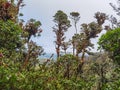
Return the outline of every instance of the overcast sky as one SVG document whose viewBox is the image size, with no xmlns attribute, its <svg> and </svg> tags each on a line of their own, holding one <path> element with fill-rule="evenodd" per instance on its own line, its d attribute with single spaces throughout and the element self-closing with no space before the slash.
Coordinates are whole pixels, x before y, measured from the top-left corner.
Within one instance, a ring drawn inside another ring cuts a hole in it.
<svg viewBox="0 0 120 90">
<path fill-rule="evenodd" d="M 54 53 L 55 51 L 55 46 L 53 42 L 54 42 L 55 38 L 54 36 L 55 36 L 54 32 L 51 31 L 53 31 L 52 28 L 55 24 L 53 21 L 53 17 L 58 10 L 60 10 L 64 11 L 69 17 L 69 13 L 73 11 L 79 12 L 81 17 L 80 20 L 80 22 L 78 24 L 78 29 L 80 25 L 80 24 L 85 23 L 89 23 L 96 20 L 93 18 L 95 13 L 99 11 L 108 14 L 113 14 L 114 12 L 110 5 L 108 4 L 111 2 L 115 4 L 116 4 L 116 0 L 24 0 L 24 1 L 26 5 L 21 11 L 24 15 L 22 18 L 26 21 L 30 19 L 31 18 L 33 18 L 37 20 L 41 21 L 42 25 L 41 27 L 43 30 L 43 34 L 42 32 L 41 37 L 34 39 L 39 45 L 43 46 L 44 49 L 46 53 Z M 66 34 L 67 36 L 67 40 L 72 37 L 72 36 L 75 32 L 75 31 L 74 27 L 71 27 Z M 97 41 L 95 40 L 94 40 L 92 41 Z"/>
</svg>

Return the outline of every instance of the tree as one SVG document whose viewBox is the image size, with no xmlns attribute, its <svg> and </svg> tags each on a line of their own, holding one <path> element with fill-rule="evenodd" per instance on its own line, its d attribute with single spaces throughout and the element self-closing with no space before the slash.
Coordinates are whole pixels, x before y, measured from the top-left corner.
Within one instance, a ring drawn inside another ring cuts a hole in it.
<svg viewBox="0 0 120 90">
<path fill-rule="evenodd" d="M 29 20 L 28 21 L 25 26 L 23 26 L 24 31 L 26 31 L 28 33 L 27 40 L 29 42 L 32 35 L 35 36 L 39 36 L 42 31 L 41 27 L 40 29 L 41 23 L 40 21 L 36 21 L 35 19 L 31 19 Z"/>
<path fill-rule="evenodd" d="M 80 18 L 80 14 L 77 12 L 72 12 L 70 13 L 71 17 L 70 18 L 72 19 L 75 27 L 76 33 L 77 35 L 77 24 Z"/>
<path fill-rule="evenodd" d="M 42 31 L 41 27 L 40 29 L 41 23 L 40 21 L 36 21 L 35 19 L 32 19 L 28 20 L 28 21 L 24 26 L 23 21 L 19 22 L 19 24 L 22 28 L 23 29 L 22 36 L 23 37 L 21 37 L 24 42 L 24 45 L 28 46 L 22 51 L 24 52 L 22 52 L 24 57 L 23 58 L 23 63 L 24 61 L 23 68 L 34 66 L 39 62 L 38 59 L 39 56 L 45 53 L 43 53 L 44 51 L 42 47 L 37 45 L 36 43 L 31 40 L 30 40 L 32 36 L 37 37 L 35 36 L 40 36 L 40 35 Z"/>
<path fill-rule="evenodd" d="M 37 45 L 35 42 L 31 41 L 30 40 L 32 35 L 35 36 L 39 36 L 42 31 L 40 27 L 41 26 L 41 22 L 34 19 L 30 19 L 27 23 L 27 24 L 24 25 L 23 22 L 20 22 L 19 18 L 18 18 L 20 14 L 19 11 L 20 7 L 23 7 L 24 5 L 23 0 L 16 0 L 18 1 L 12 0 L 1 0 L 0 3 L 0 50 L 3 52 L 0 52 L 0 53 L 2 57 L 2 53 L 9 61 L 11 59 L 14 63 L 19 62 L 20 64 L 24 64 L 25 67 L 29 62 L 29 65 L 34 66 L 36 65 L 36 61 L 38 61 L 38 55 L 39 57 L 42 53 L 43 55 L 43 49 L 42 47 Z M 27 47 L 25 46 L 26 44 L 27 46 Z M 34 54 L 34 58 L 33 56 Z"/>
<path fill-rule="evenodd" d="M 96 15 L 94 16 L 97 20 L 97 22 L 92 22 L 88 24 L 82 24 L 82 29 L 83 33 L 82 37 L 84 37 L 84 42 L 82 43 L 83 45 L 82 44 L 83 48 L 82 46 L 81 51 L 83 51 L 82 58 L 83 61 L 84 53 L 86 52 L 90 53 L 86 50 L 86 48 L 90 47 L 88 46 L 93 47 L 93 44 L 91 42 L 91 38 L 96 38 L 97 37 L 97 33 L 98 35 L 102 30 L 102 26 L 104 23 L 107 17 L 105 13 L 98 12 L 94 14 Z"/>
<path fill-rule="evenodd" d="M 55 40 L 56 47 L 55 45 L 56 49 L 57 57 L 61 56 L 60 55 L 60 48 L 62 44 L 65 39 L 64 33 L 67 31 L 70 26 L 70 20 L 69 22 L 68 17 L 63 11 L 59 10 L 59 12 L 58 10 L 54 17 L 54 21 L 56 24 L 54 28 L 53 26 L 53 32 L 55 32 L 56 36 L 56 42 Z"/>
<path fill-rule="evenodd" d="M 100 45 L 99 48 L 100 49 L 104 49 L 105 51 L 109 52 L 110 58 L 112 58 L 114 62 L 118 64 L 119 66 L 120 64 L 120 28 L 116 28 L 116 29 L 108 31 L 106 34 L 102 35 L 100 39 L 99 40 L 98 44 Z"/>
<path fill-rule="evenodd" d="M 97 20 L 97 22 L 92 22 L 88 24 L 83 23 L 81 26 L 82 26 L 81 31 L 82 29 L 82 33 L 74 35 L 74 39 L 73 39 L 76 43 L 76 55 L 78 58 L 78 54 L 82 53 L 80 54 L 82 55 L 80 61 L 80 62 L 78 66 L 78 70 L 77 68 L 78 73 L 83 71 L 81 70 L 83 65 L 85 61 L 84 62 L 85 53 L 89 54 L 93 54 L 89 51 L 91 46 L 93 49 L 93 45 L 95 44 L 91 43 L 91 38 L 96 38 L 97 37 L 97 33 L 98 35 L 102 30 L 102 26 L 106 19 L 106 14 L 98 12 L 96 14 L 95 12 L 95 17 Z"/>
<path fill-rule="evenodd" d="M 76 32 L 77 35 L 77 24 L 80 18 L 80 14 L 77 12 L 71 12 L 70 14 L 71 16 L 70 17 L 72 20 L 73 21 Z M 75 46 L 76 48 L 75 44 L 76 42 L 74 40 L 76 38 L 72 37 L 73 38 L 75 38 L 72 40 L 73 50 L 73 55 L 75 55 Z"/>
</svg>

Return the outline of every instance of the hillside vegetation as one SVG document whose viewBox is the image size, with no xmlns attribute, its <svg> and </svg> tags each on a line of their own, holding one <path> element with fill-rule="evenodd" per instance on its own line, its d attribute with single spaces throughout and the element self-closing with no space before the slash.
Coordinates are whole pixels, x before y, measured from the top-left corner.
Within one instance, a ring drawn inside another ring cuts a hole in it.
<svg viewBox="0 0 120 90">
<path fill-rule="evenodd" d="M 62 11 L 58 10 L 53 17 L 53 21 L 55 24 L 52 29 L 55 34 L 55 41 L 56 56 L 57 54 L 56 60 L 53 60 L 53 55 L 52 55 L 44 61 L 38 57 L 45 54 L 44 49 L 36 44 L 37 43 L 31 40 L 32 36 L 36 37 L 40 37 L 43 30 L 41 28 L 42 23 L 35 19 L 29 19 L 25 24 L 23 19 L 18 18 L 24 15 L 20 12 L 20 8 L 25 6 L 23 0 L 0 0 L 0 90 L 120 90 L 120 24 L 116 18 L 101 12 L 96 12 L 94 16 L 96 20 L 89 23 L 85 23 L 81 24 L 81 30 L 80 34 L 78 31 L 77 25 L 80 19 L 80 12 L 72 12 L 68 15 Z M 94 44 L 90 41 L 98 36 L 102 30 L 106 30 L 105 34 L 101 36 L 98 42 L 99 45 L 98 50 L 101 51 L 96 53 L 91 51 L 91 49 L 94 48 Z M 67 41 L 65 34 L 72 25 L 75 29 L 76 33 L 73 35 L 71 40 Z M 119 7 L 115 6 L 111 3 L 110 4 L 119 17 L 120 15 Z M 68 54 L 67 50 L 72 47 L 72 51 Z M 105 25 L 105 21 L 112 23 L 109 25 Z"/>
</svg>

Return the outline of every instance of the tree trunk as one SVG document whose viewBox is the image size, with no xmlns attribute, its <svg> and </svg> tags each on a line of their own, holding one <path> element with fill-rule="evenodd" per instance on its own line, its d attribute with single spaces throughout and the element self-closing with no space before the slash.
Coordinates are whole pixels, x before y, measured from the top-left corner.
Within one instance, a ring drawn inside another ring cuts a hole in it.
<svg viewBox="0 0 120 90">
<path fill-rule="evenodd" d="M 76 52 L 76 57 L 78 57 L 78 53 L 79 54 L 77 49 Z"/>
<path fill-rule="evenodd" d="M 56 47 L 57 58 L 61 57 L 60 56 L 60 46 L 58 45 L 57 49 Z"/>
<path fill-rule="evenodd" d="M 65 56 L 67 53 L 65 49 L 65 51 Z"/>
<path fill-rule="evenodd" d="M 76 33 L 77 35 L 77 27 L 75 22 L 75 27 Z"/>
<path fill-rule="evenodd" d="M 75 55 L 75 46 L 73 42 L 73 55 Z"/>
<path fill-rule="evenodd" d="M 76 76 L 77 78 L 78 74 L 82 74 L 83 72 L 82 68 L 84 64 L 84 59 L 85 53 L 85 49 L 83 49 L 82 55 L 81 59 L 77 68 L 77 72 Z M 78 52 L 77 51 L 76 56 L 78 56 Z"/>
<path fill-rule="evenodd" d="M 81 62 L 85 63 L 84 62 L 84 58 L 85 54 L 85 49 L 83 49 L 81 60 Z"/>
<path fill-rule="evenodd" d="M 68 62 L 67 65 L 66 70 L 64 74 L 64 78 L 68 77 L 66 78 L 69 79 L 70 77 L 70 66 Z"/>
<path fill-rule="evenodd" d="M 27 68 L 26 67 L 28 63 L 30 54 L 30 50 L 29 49 L 25 59 L 23 66 L 23 68 Z"/>
</svg>

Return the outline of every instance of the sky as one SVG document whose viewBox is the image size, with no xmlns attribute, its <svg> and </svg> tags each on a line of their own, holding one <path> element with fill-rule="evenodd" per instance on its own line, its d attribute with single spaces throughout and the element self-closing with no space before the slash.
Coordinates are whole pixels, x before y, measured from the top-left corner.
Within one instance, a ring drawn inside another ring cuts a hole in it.
<svg viewBox="0 0 120 90">
<path fill-rule="evenodd" d="M 77 27 L 80 31 L 80 25 L 83 23 L 89 23 L 95 21 L 94 14 L 99 11 L 100 12 L 106 13 L 106 14 L 110 15 L 114 14 L 112 7 L 108 4 L 112 2 L 112 3 L 116 4 L 116 0 L 24 0 L 24 3 L 27 5 L 21 9 L 21 12 L 25 15 L 22 17 L 20 17 L 26 21 L 30 19 L 31 18 L 33 18 L 40 21 L 42 24 L 41 29 L 42 27 L 43 33 L 42 31 L 41 37 L 37 37 L 32 39 L 37 43 L 37 44 L 42 46 L 43 47 L 45 52 L 48 53 L 55 53 L 55 42 L 54 44 L 55 38 L 55 32 L 54 34 L 52 27 L 56 24 L 53 21 L 54 18 L 53 17 L 58 10 L 62 10 L 64 12 L 69 16 L 70 16 L 69 13 L 75 11 L 80 13 L 80 18 L 81 16 L 79 23 L 78 22 Z M 70 27 L 66 33 L 66 41 L 70 39 L 74 35 L 75 31 L 74 27 Z M 92 42 L 97 42 L 98 39 L 93 39 Z M 95 48 L 94 50 L 96 50 Z"/>
</svg>

